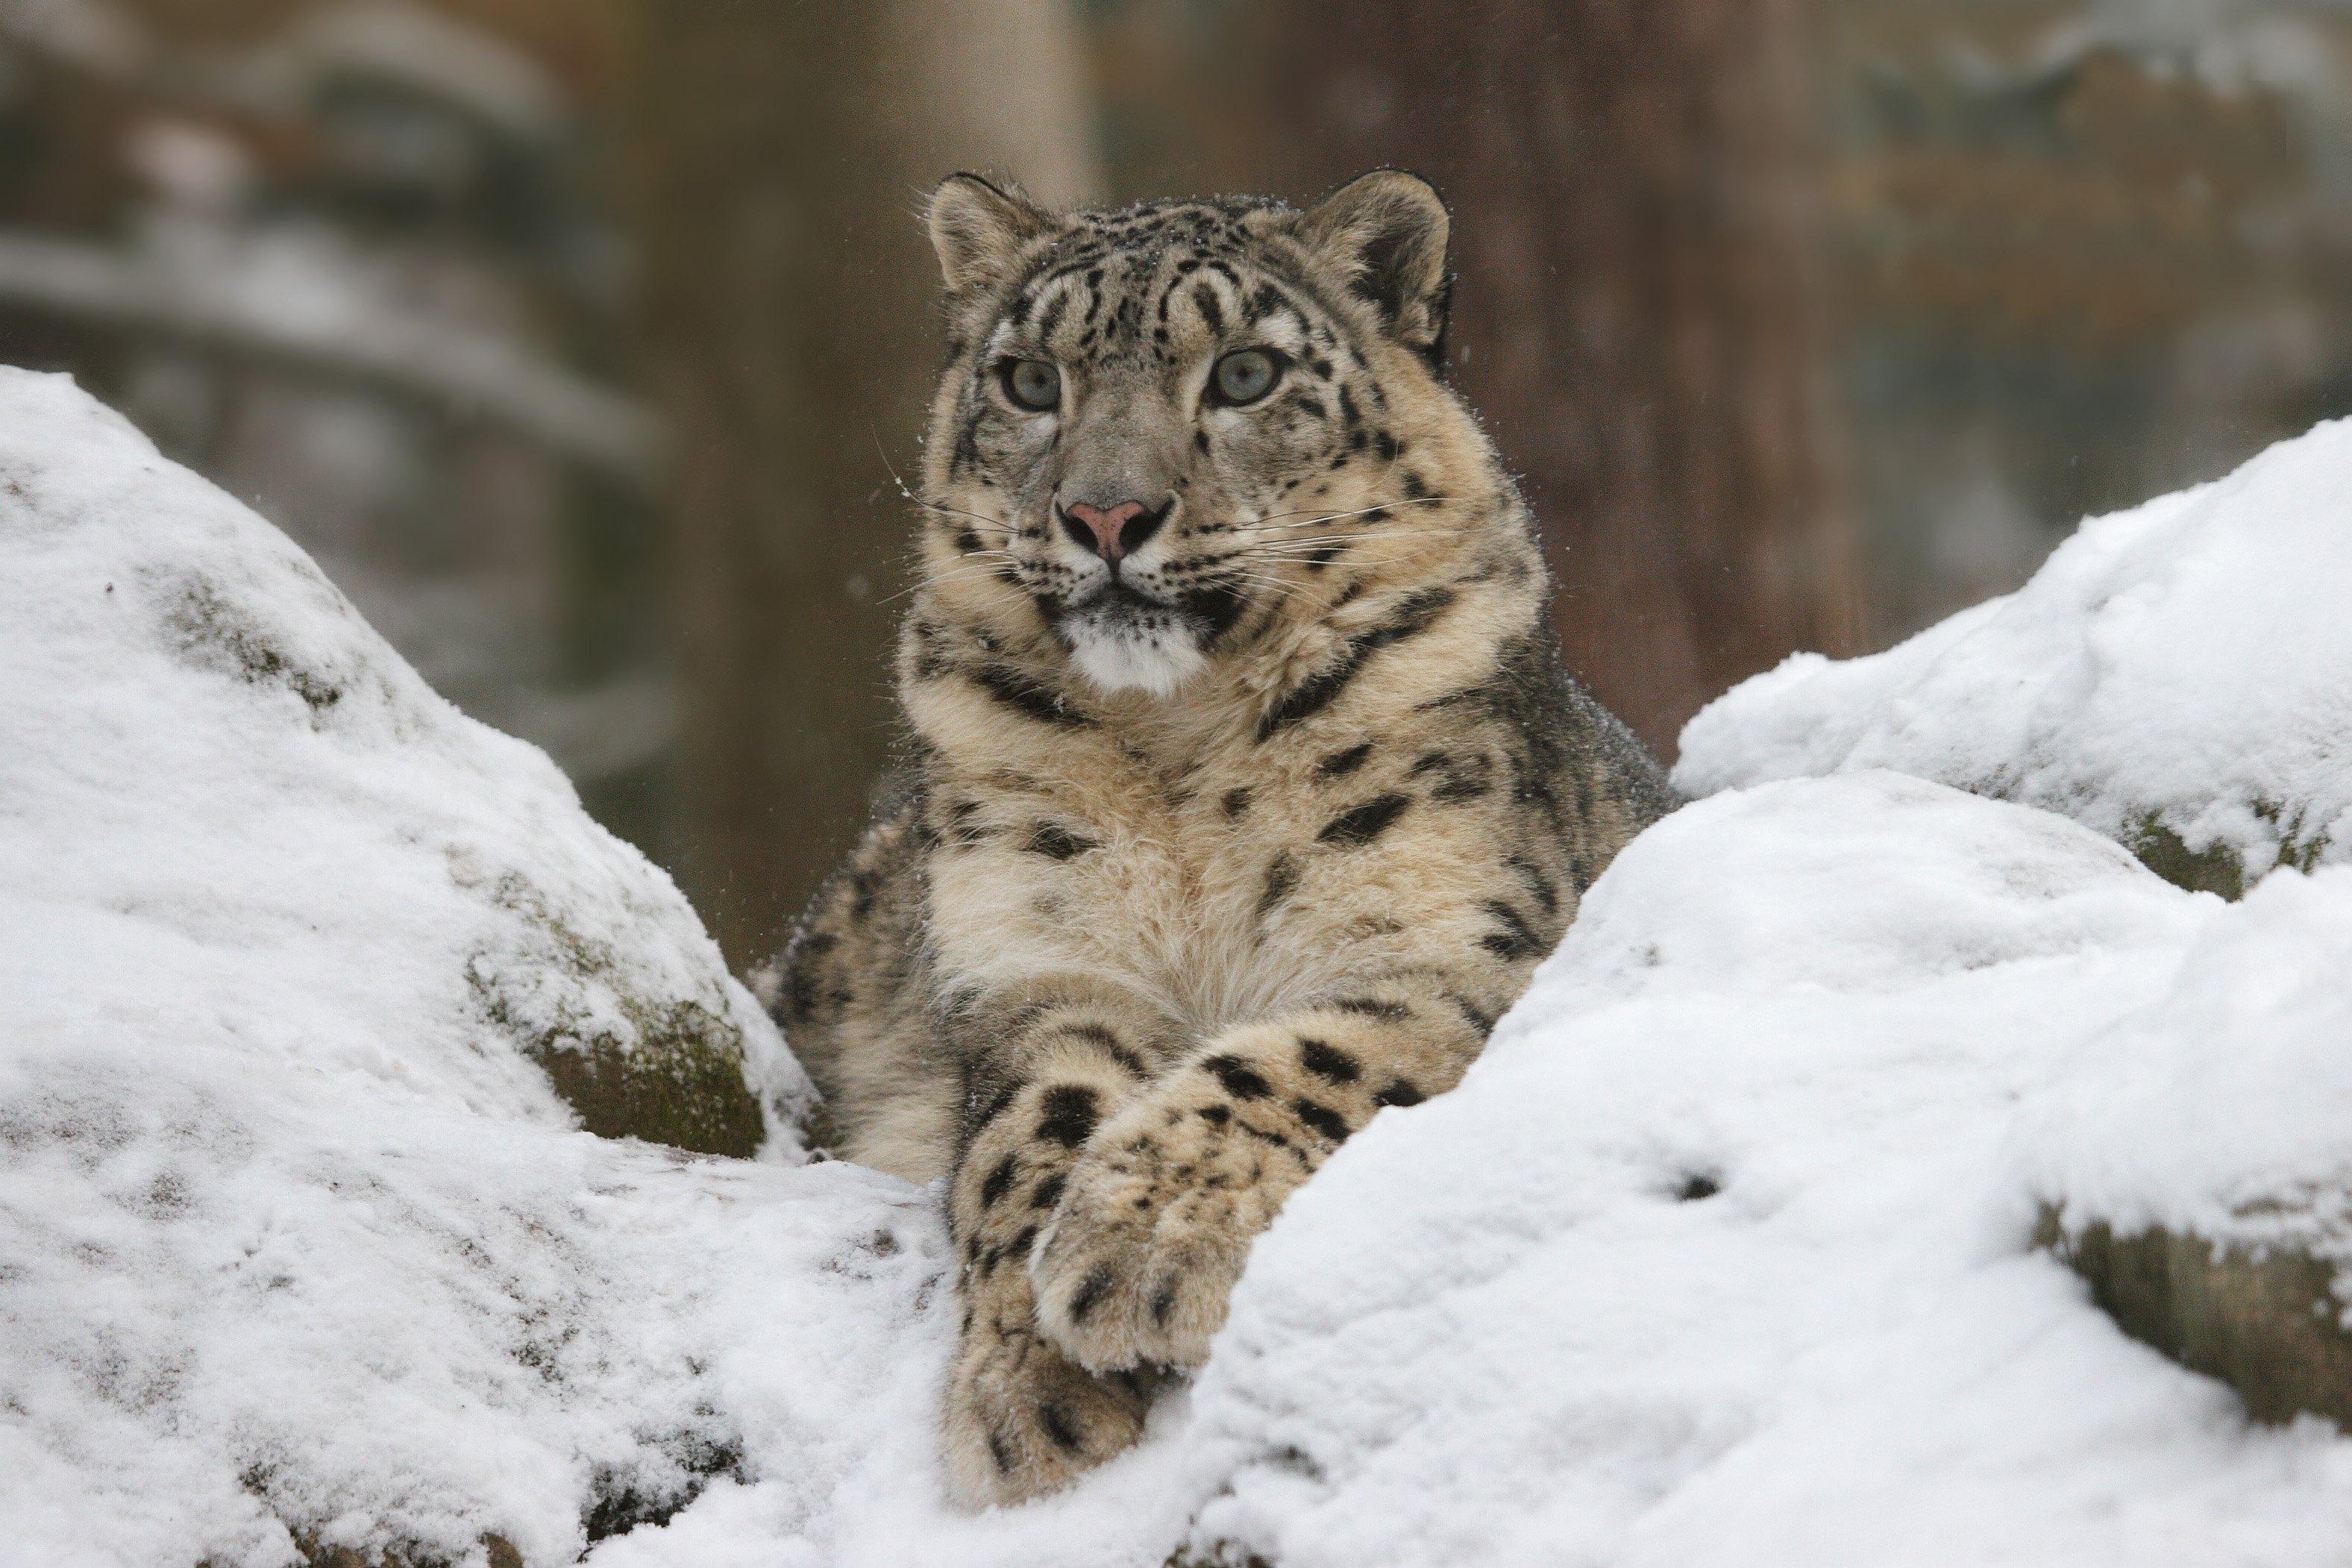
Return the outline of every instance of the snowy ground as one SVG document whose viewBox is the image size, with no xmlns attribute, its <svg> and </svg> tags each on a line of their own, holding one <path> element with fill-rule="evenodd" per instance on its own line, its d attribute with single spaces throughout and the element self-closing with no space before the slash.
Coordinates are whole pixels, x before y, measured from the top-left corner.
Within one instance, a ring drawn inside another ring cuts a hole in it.
<svg viewBox="0 0 2352 1568">
<path fill-rule="evenodd" d="M 973 1518 L 943 1502 L 931 1426 L 951 1289 L 929 1194 L 841 1164 L 801 1165 L 782 1122 L 760 1163 L 691 1158 L 578 1132 L 516 1047 L 515 1016 L 625 1033 L 625 994 L 688 999 L 735 1023 L 767 1103 L 787 1110 L 799 1082 L 659 875 L 588 825 L 544 761 L 438 705 L 277 535 L 55 380 L 0 373 L 0 1563 L 287 1564 L 293 1537 L 480 1562 L 494 1533 L 534 1564 L 592 1564 L 1155 1565 L 1177 1549 L 1310 1564 L 2334 1563 L 2352 1542 L 2352 1447 L 2323 1423 L 2250 1427 L 2229 1394 L 2122 1337 L 2028 1237 L 2039 1205 L 2226 1227 L 2265 1197 L 2340 1192 L 2352 1100 L 2352 868 L 2333 866 L 2347 804 L 2343 545 L 2312 520 L 2352 486 L 2352 437 L 2325 429 L 2224 485 L 2096 524 L 2032 586 L 1880 658 L 1760 677 L 1694 723 L 1684 777 L 1715 790 L 1630 847 L 1458 1092 L 1376 1119 L 1295 1199 L 1256 1249 L 1212 1362 L 1141 1447 L 1058 1499 Z M 2236 906 L 2160 881 L 2114 842 L 2152 811 L 2194 848 L 2225 841 L 2259 870 L 2290 823 L 2318 870 L 2274 872 Z M 187 631 L 188 584 L 203 581 L 251 635 L 207 641 Z M 584 971 L 549 933 L 586 934 L 613 960 Z"/>
</svg>

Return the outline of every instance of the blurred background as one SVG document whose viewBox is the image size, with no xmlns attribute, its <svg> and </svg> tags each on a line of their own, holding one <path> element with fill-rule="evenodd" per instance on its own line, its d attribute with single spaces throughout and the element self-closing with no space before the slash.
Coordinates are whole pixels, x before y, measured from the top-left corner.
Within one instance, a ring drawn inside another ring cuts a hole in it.
<svg viewBox="0 0 2352 1568">
<path fill-rule="evenodd" d="M 1304 200 L 1371 165 L 1408 165 L 1435 179 L 1455 210 L 1454 376 L 1489 424 L 1544 525 L 1570 664 L 1663 755 L 1704 701 L 1795 649 L 1866 652 L 2022 580 L 2081 518 L 2202 479 L 2352 404 L 2352 0 L 0 0 L 0 361 L 66 371 L 297 538 L 426 677 L 469 712 L 547 747 L 601 819 L 675 872 L 740 969 L 764 956 L 856 826 L 893 736 L 887 664 L 910 518 L 891 476 L 910 470 L 936 345 L 920 201 L 941 174 L 976 167 L 1059 204 L 1244 190 Z"/>
</svg>

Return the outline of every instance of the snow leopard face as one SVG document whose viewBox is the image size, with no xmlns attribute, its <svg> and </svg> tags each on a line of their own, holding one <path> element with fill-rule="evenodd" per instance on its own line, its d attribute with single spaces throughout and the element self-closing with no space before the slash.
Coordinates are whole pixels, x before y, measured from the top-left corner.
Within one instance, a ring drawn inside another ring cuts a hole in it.
<svg viewBox="0 0 2352 1568">
<path fill-rule="evenodd" d="M 1153 204 L 1055 217 L 970 175 L 950 180 L 935 199 L 930 223 L 948 280 L 950 350 L 929 436 L 927 572 L 965 617 L 1008 639 L 1044 631 L 1098 691 L 1175 692 L 1226 651 L 1328 600 L 1316 591 L 1334 560 L 1395 558 L 1421 528 L 1414 510 L 1432 492 L 1412 453 L 1441 405 L 1454 406 L 1433 374 L 1444 319 L 1446 216 L 1424 183 L 1402 174 L 1369 180 L 1342 212 L 1302 214 L 1262 199 Z"/>
</svg>

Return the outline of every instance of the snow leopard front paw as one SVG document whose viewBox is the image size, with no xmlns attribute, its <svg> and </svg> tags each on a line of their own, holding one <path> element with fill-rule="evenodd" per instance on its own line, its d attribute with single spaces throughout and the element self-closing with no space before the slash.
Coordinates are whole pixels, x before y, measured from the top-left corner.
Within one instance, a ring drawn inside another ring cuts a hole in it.
<svg viewBox="0 0 2352 1568">
<path fill-rule="evenodd" d="M 1098 1373 L 1149 1364 L 1191 1369 L 1203 1362 L 1256 1234 L 1312 1168 L 1313 1157 L 1296 1136 L 1215 1090 L 1214 1079 L 1202 1087 L 1181 1082 L 1139 1100 L 1100 1128 L 1071 1168 L 1053 1220 L 1031 1256 L 1030 1271 L 1040 1331 L 1080 1365 Z"/>
<path fill-rule="evenodd" d="M 1129 1447 L 1140 1436 L 1157 1384 L 1157 1374 L 1145 1368 L 1098 1377 L 1080 1368 L 1035 1335 L 1021 1311 L 982 1312 L 968 1318 L 950 1372 L 945 1414 L 950 1486 L 960 1500 L 971 1508 L 1013 1504 L 1058 1489 L 1087 1470 Z"/>
</svg>

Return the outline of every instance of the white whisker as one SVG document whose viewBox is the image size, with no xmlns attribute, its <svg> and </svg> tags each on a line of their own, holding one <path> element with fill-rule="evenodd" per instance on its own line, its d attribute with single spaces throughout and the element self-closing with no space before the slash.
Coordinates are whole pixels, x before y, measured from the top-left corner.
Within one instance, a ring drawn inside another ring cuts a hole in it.
<svg viewBox="0 0 2352 1568">
<path fill-rule="evenodd" d="M 876 603 L 887 604 L 912 594 L 926 586 L 941 585 L 961 580 L 983 577 L 1000 576 L 1008 563 L 973 564 L 925 574 L 898 592 L 887 595 Z"/>
<path fill-rule="evenodd" d="M 1297 509 L 1293 511 L 1270 514 L 1253 525 L 1236 525 L 1228 531 L 1235 532 L 1275 531 L 1291 528 L 1304 527 L 1367 514 L 1370 512 L 1415 505 L 1434 505 L 1459 499 L 1448 496 L 1433 496 L 1385 501 L 1353 510 L 1305 516 L 1314 509 Z M 1289 523 L 1275 521 L 1286 517 L 1306 517 L 1306 521 Z"/>
</svg>

